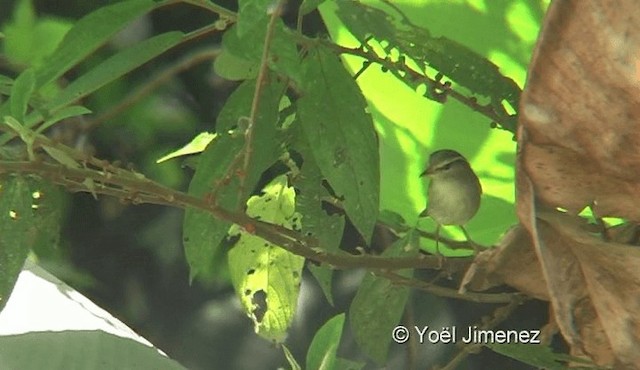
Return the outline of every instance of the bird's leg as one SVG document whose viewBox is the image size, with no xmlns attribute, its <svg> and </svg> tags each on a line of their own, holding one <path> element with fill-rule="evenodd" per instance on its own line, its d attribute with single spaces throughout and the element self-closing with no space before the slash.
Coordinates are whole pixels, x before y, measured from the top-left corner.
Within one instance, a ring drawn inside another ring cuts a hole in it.
<svg viewBox="0 0 640 370">
<path fill-rule="evenodd" d="M 471 245 L 474 251 L 474 256 L 478 254 L 479 250 L 479 245 L 474 242 L 471 238 L 466 230 L 463 225 L 459 225 L 462 230 L 468 243 Z"/>
<path fill-rule="evenodd" d="M 435 247 L 436 245 L 435 252 L 439 259 L 439 269 L 441 269 L 443 265 L 444 261 L 443 255 L 440 253 L 439 248 L 439 242 L 440 224 L 436 224 L 435 235 Z"/>
</svg>

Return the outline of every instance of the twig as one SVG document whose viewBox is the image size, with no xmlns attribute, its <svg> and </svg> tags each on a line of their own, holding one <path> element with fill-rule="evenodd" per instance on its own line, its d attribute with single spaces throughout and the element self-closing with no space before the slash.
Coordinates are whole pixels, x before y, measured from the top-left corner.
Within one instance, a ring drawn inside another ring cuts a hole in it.
<svg viewBox="0 0 640 370">
<path fill-rule="evenodd" d="M 371 269 L 385 269 L 390 270 L 411 268 L 424 269 L 436 269 L 440 267 L 439 257 L 421 255 L 417 257 L 383 257 L 372 255 L 354 255 L 344 252 L 329 252 L 319 247 L 318 240 L 306 237 L 298 232 L 273 224 L 266 223 L 252 218 L 241 212 L 229 211 L 191 195 L 166 187 L 147 178 L 142 175 L 118 168 L 106 162 L 93 158 L 87 158 L 86 162 L 102 169 L 84 168 L 72 168 L 41 161 L 0 161 L 0 173 L 19 173 L 34 174 L 66 187 L 71 191 L 93 193 L 114 196 L 136 204 L 148 203 L 176 207 L 184 209 L 190 208 L 202 210 L 211 213 L 214 217 L 238 225 L 260 237 L 293 253 L 336 269 L 364 268 Z M 452 271 L 459 271 L 467 268 L 471 262 L 472 258 L 456 258 L 447 260 L 446 268 Z M 89 189 L 82 183 L 90 178 L 96 185 L 94 189 Z"/>
<path fill-rule="evenodd" d="M 215 59 L 220 53 L 219 49 L 206 48 L 186 56 L 174 64 L 167 67 L 154 75 L 118 103 L 107 110 L 95 118 L 89 121 L 83 126 L 83 130 L 89 131 L 106 121 L 111 119 L 121 113 L 152 92 L 159 86 L 163 84 L 173 76 L 194 66 L 208 60 Z"/>
<path fill-rule="evenodd" d="M 214 3 L 214 2 L 206 0 L 174 0 L 173 3 L 184 3 L 188 4 L 205 9 L 213 13 L 219 14 L 220 16 L 225 18 L 234 23 L 237 19 L 237 14 L 234 12 Z"/>
<path fill-rule="evenodd" d="M 522 295 L 518 293 L 485 293 L 467 292 L 463 294 L 459 293 L 457 289 L 452 289 L 440 286 L 413 278 L 408 278 L 391 271 L 385 270 L 378 270 L 373 273 L 390 280 L 392 284 L 410 287 L 443 297 L 464 300 L 479 303 L 489 303 L 493 304 L 502 303 L 509 303 L 521 300 Z"/>
<path fill-rule="evenodd" d="M 355 48 L 350 48 L 322 40 L 315 40 L 299 35 L 298 42 L 304 45 L 314 45 L 319 43 L 338 53 L 352 55 L 360 57 L 372 63 L 376 63 L 380 65 L 386 70 L 390 71 L 394 76 L 414 90 L 424 83 L 431 91 L 441 91 L 446 92 L 446 96 L 450 96 L 475 111 L 482 114 L 511 131 L 515 130 L 512 123 L 506 120 L 510 117 L 505 117 L 497 113 L 490 104 L 485 105 L 479 104 L 474 97 L 468 97 L 452 88 L 449 82 L 442 82 L 431 78 L 420 72 L 414 70 L 402 62 L 380 57 L 372 50 L 361 47 Z"/>
<path fill-rule="evenodd" d="M 495 328 L 497 326 L 511 315 L 515 309 L 529 298 L 520 295 L 520 298 L 512 300 L 509 304 L 498 308 L 494 311 L 493 316 L 480 327 L 481 330 L 487 330 Z M 476 353 L 485 345 L 482 343 L 474 343 L 472 344 L 464 345 L 461 349 L 448 364 L 438 370 L 455 370 L 462 361 L 472 353 Z"/>
<path fill-rule="evenodd" d="M 259 71 L 254 92 L 248 126 L 245 133 L 245 141 L 243 166 L 242 175 L 240 179 L 239 193 L 240 195 L 239 199 L 243 200 L 246 191 L 245 186 L 245 180 L 249 170 L 249 166 L 253 149 L 254 129 L 257 119 L 261 96 L 267 77 L 269 53 L 277 20 L 281 14 L 282 8 L 286 0 L 279 0 L 273 9 L 266 31 L 264 44 Z M 270 124 L 266 122 L 262 124 Z"/>
</svg>

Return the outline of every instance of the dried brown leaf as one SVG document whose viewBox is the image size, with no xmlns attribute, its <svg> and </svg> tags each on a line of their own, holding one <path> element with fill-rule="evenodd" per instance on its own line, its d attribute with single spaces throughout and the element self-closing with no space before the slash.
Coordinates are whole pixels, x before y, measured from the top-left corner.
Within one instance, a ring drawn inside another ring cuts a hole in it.
<svg viewBox="0 0 640 370">
<path fill-rule="evenodd" d="M 554 1 L 548 11 L 529 72 L 527 84 L 521 101 L 517 174 L 517 205 L 520 221 L 530 236 L 558 328 L 576 356 L 586 355 L 600 365 L 624 369 L 640 368 L 640 288 L 640 248 L 606 241 L 580 218 L 556 211 L 555 207 L 562 207 L 575 214 L 588 205 L 600 216 L 616 216 L 640 222 L 640 32 L 636 29 L 640 23 L 640 8 L 636 0 L 625 0 L 614 3 L 573 0 Z M 529 270 L 529 280 L 539 280 L 538 271 Z M 531 283 L 523 285 L 532 293 Z M 512 283 L 504 273 L 503 279 Z"/>
<path fill-rule="evenodd" d="M 616 216 L 640 221 L 640 117 L 640 33 L 637 28 L 640 23 L 640 7 L 636 0 L 626 0 L 613 3 L 592 1 L 565 0 L 553 2 L 547 13 L 544 26 L 533 58 L 521 104 L 520 125 L 525 128 L 520 138 L 521 164 L 533 183 L 537 198 L 553 207 L 561 207 L 576 212 L 588 205 L 594 205 L 594 211 L 601 216 Z"/>
<path fill-rule="evenodd" d="M 461 286 L 461 292 L 464 292 L 467 288 L 476 291 L 483 291 L 504 284 L 508 285 L 529 296 L 539 299 L 549 301 L 549 296 L 545 281 L 528 232 L 521 225 L 517 225 L 507 232 L 497 247 L 480 252 L 476 257 L 464 276 Z"/>
</svg>

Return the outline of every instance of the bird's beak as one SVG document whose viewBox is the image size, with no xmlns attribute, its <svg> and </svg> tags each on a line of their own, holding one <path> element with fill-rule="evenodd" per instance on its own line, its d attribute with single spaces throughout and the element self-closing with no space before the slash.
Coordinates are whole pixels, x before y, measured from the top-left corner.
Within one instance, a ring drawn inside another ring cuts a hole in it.
<svg viewBox="0 0 640 370">
<path fill-rule="evenodd" d="M 429 167 L 421 173 L 419 177 L 422 177 L 431 175 L 433 172 L 433 171 L 432 167 Z"/>
</svg>

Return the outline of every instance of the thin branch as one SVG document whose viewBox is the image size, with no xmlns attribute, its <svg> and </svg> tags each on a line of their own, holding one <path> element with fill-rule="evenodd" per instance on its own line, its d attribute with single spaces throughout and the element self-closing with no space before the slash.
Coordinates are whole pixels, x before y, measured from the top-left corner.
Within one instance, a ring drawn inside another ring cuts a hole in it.
<svg viewBox="0 0 640 370">
<path fill-rule="evenodd" d="M 489 330 L 496 327 L 510 316 L 521 304 L 525 302 L 528 298 L 522 296 L 518 299 L 515 299 L 505 306 L 500 307 L 495 310 L 491 318 L 488 318 L 478 329 L 482 330 Z M 461 362 L 472 353 L 477 353 L 485 345 L 482 343 L 471 343 L 463 346 L 461 349 L 448 364 L 439 370 L 453 370 L 457 369 Z"/>
<path fill-rule="evenodd" d="M 171 3 L 183 3 L 192 5 L 209 11 L 213 13 L 218 14 L 234 23 L 237 19 L 237 14 L 234 12 L 214 3 L 214 2 L 207 0 L 175 0 Z"/>
<path fill-rule="evenodd" d="M 379 64 L 386 70 L 390 71 L 394 76 L 414 90 L 424 83 L 430 91 L 439 91 L 446 96 L 450 96 L 475 111 L 484 115 L 505 128 L 510 128 L 512 124 L 506 121 L 507 117 L 498 114 L 490 104 L 485 105 L 479 104 L 474 97 L 468 97 L 452 88 L 449 82 L 441 82 L 436 79 L 433 79 L 420 72 L 414 70 L 400 61 L 395 61 L 378 56 L 373 50 L 360 47 L 358 48 L 351 48 L 325 41 L 320 41 L 308 39 L 304 40 L 300 38 L 298 39 L 305 43 L 320 43 L 339 53 L 352 55 L 360 57 L 370 62 Z"/>
<path fill-rule="evenodd" d="M 392 284 L 413 288 L 427 292 L 431 294 L 443 297 L 464 300 L 479 303 L 489 303 L 493 304 L 502 303 L 509 303 L 521 300 L 523 296 L 518 293 L 485 293 L 467 292 L 463 294 L 459 293 L 457 289 L 453 289 L 440 286 L 413 278 L 408 278 L 391 271 L 383 270 L 376 270 L 374 274 L 390 280 Z"/>
<path fill-rule="evenodd" d="M 272 13 L 267 27 L 261 61 L 255 88 L 248 125 L 245 135 L 245 140 L 244 157 L 239 189 L 240 195 L 240 199 L 244 199 L 245 191 L 245 180 L 248 174 L 251 157 L 253 151 L 254 131 L 254 126 L 257 122 L 261 96 L 267 78 L 269 57 L 269 53 L 275 29 L 276 22 L 281 14 L 282 8 L 287 0 L 279 0 L 272 10 Z M 269 125 L 274 123 L 265 123 Z"/>
<path fill-rule="evenodd" d="M 422 255 L 415 257 L 383 257 L 372 255 L 354 255 L 344 252 L 329 252 L 321 248 L 317 240 L 278 225 L 266 223 L 252 218 L 241 212 L 229 211 L 191 195 L 166 187 L 139 174 L 115 167 L 107 162 L 93 158 L 86 158 L 86 163 L 102 169 L 82 168 L 75 168 L 39 161 L 0 161 L 0 173 L 21 173 L 38 175 L 52 182 L 66 187 L 71 191 L 110 195 L 135 204 L 146 203 L 176 207 L 184 209 L 191 208 L 208 212 L 218 219 L 233 223 L 258 236 L 295 254 L 320 263 L 324 263 L 335 269 L 361 268 L 390 270 L 411 268 L 424 269 L 437 269 L 441 267 L 440 257 Z M 455 258 L 446 261 L 445 266 L 449 271 L 459 271 L 467 269 L 473 258 Z M 90 189 L 84 184 L 88 178 L 96 185 Z"/>
<path fill-rule="evenodd" d="M 196 65 L 208 60 L 215 59 L 220 53 L 219 49 L 209 48 L 197 51 L 186 56 L 177 62 L 165 68 L 153 76 L 124 98 L 117 104 L 111 107 L 103 113 L 88 122 L 83 126 L 83 130 L 88 131 L 118 115 L 139 101 L 165 83 L 175 75 L 191 68 Z"/>
</svg>

